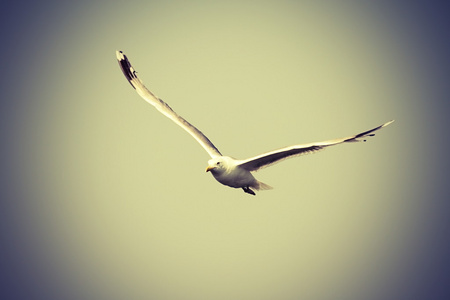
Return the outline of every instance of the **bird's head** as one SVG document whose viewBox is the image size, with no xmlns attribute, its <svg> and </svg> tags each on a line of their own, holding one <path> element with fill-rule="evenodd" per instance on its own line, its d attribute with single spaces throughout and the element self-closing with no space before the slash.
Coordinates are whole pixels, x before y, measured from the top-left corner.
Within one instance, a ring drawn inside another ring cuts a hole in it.
<svg viewBox="0 0 450 300">
<path fill-rule="evenodd" d="M 228 167 L 228 162 L 226 158 L 226 157 L 221 156 L 210 159 L 208 162 L 208 167 L 206 168 L 206 172 L 212 171 L 211 172 L 214 174 L 219 174 L 224 172 Z"/>
</svg>

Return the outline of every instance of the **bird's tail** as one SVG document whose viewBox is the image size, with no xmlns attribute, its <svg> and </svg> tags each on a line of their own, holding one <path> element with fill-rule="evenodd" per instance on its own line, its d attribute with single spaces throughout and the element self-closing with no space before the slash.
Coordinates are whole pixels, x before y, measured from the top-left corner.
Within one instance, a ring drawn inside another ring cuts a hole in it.
<svg viewBox="0 0 450 300">
<path fill-rule="evenodd" d="M 255 182 L 257 183 L 253 186 L 251 186 L 257 190 L 269 190 L 274 188 L 262 182 L 258 181 Z"/>
<path fill-rule="evenodd" d="M 245 192 L 249 194 L 256 195 L 256 194 L 254 190 L 260 191 L 258 190 L 267 190 L 272 189 L 272 187 L 266 184 L 259 181 L 255 180 L 252 185 L 241 188 L 245 191 L 243 192 Z"/>
</svg>

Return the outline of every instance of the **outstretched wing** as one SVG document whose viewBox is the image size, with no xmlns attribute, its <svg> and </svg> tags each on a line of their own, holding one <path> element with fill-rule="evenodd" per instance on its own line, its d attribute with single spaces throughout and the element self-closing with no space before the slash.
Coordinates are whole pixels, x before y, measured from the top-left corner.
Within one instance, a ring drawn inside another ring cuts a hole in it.
<svg viewBox="0 0 450 300">
<path fill-rule="evenodd" d="M 131 65 L 126 55 L 121 51 L 116 51 L 116 55 L 120 66 L 125 76 L 129 82 L 141 97 L 156 108 L 159 111 L 169 118 L 193 136 L 208 153 L 213 158 L 218 156 L 222 156 L 218 149 L 213 144 L 202 132 L 179 115 L 166 103 L 153 94 L 150 90 L 147 89 L 137 75 L 137 73 Z"/>
<path fill-rule="evenodd" d="M 327 147 L 343 143 L 366 141 L 364 137 L 374 136 L 373 132 L 378 130 L 394 122 L 394 119 L 377 127 L 353 136 L 308 144 L 300 145 L 296 145 L 276 150 L 269 152 L 244 160 L 239 161 L 238 165 L 243 168 L 249 171 L 255 171 L 264 167 L 266 167 L 279 162 L 285 159 L 316 152 L 321 150 Z"/>
</svg>

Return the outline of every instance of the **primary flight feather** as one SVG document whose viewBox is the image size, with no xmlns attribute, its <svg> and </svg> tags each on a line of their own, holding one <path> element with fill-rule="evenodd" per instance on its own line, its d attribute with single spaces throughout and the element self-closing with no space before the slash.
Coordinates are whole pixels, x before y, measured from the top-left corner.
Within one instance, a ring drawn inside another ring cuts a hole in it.
<svg viewBox="0 0 450 300">
<path fill-rule="evenodd" d="M 211 158 L 208 162 L 207 172 L 210 171 L 217 181 L 225 185 L 235 188 L 241 188 L 247 193 L 255 195 L 254 190 L 272 189 L 269 185 L 263 183 L 255 179 L 251 172 L 281 161 L 288 158 L 316 152 L 321 150 L 327 147 L 344 143 L 364 141 L 366 137 L 374 136 L 374 132 L 392 123 L 393 120 L 367 131 L 348 137 L 319 142 L 300 145 L 294 145 L 265 153 L 243 160 L 238 160 L 227 156 L 223 156 L 210 140 L 198 129 L 176 113 L 169 105 L 157 97 L 149 90 L 145 86 L 130 63 L 126 55 L 121 51 L 116 51 L 116 56 L 123 73 L 129 82 L 141 97 L 149 103 L 153 105 L 156 109 L 169 118 L 185 130 L 196 139 L 199 144 L 204 148 Z"/>
</svg>

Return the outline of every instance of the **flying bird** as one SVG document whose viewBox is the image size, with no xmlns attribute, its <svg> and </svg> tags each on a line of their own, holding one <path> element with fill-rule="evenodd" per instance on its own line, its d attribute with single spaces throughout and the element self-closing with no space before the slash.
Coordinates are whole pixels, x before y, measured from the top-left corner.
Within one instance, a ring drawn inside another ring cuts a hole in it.
<svg viewBox="0 0 450 300">
<path fill-rule="evenodd" d="M 366 141 L 366 137 L 374 136 L 374 132 L 391 124 L 394 120 L 385 123 L 372 129 L 352 136 L 307 144 L 295 145 L 267 152 L 247 159 L 241 160 L 235 159 L 231 157 L 222 155 L 210 140 L 198 129 L 176 113 L 169 105 L 149 91 L 137 75 L 137 73 L 130 63 L 126 55 L 121 51 L 116 51 L 117 59 L 121 69 L 126 78 L 139 95 L 163 114 L 189 133 L 204 148 L 211 158 L 208 162 L 206 172 L 211 172 L 215 179 L 224 185 L 234 188 L 242 188 L 245 193 L 255 195 L 255 190 L 263 190 L 272 189 L 272 187 L 257 180 L 252 174 L 252 172 L 279 162 L 285 159 L 298 156 L 317 152 L 327 147 L 345 143 Z"/>
</svg>

